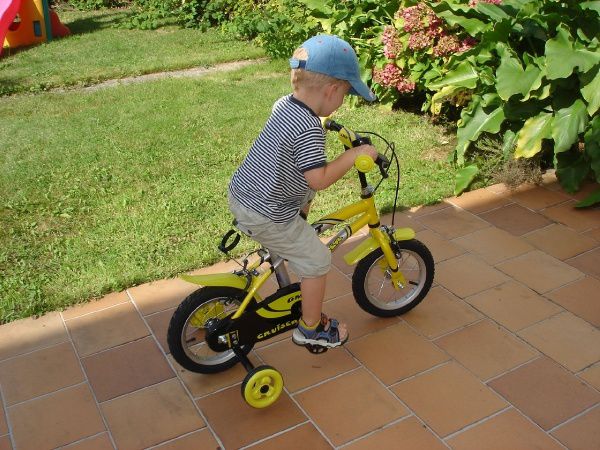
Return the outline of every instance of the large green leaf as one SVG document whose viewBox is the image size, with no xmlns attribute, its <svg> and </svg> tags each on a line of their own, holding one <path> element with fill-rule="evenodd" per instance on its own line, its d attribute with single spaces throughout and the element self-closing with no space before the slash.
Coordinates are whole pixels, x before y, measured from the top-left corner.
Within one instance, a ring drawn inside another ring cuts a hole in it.
<svg viewBox="0 0 600 450">
<path fill-rule="evenodd" d="M 476 47 L 478 52 L 481 48 L 491 49 L 495 48 L 496 44 L 500 42 L 507 42 L 511 33 L 513 32 L 513 28 L 514 26 L 511 21 L 506 20 L 499 22 L 495 23 L 492 28 L 484 32 L 480 37 L 480 44 Z"/>
<path fill-rule="evenodd" d="M 535 155 L 541 151 L 542 140 L 550 138 L 552 134 L 552 127 L 553 117 L 551 113 L 545 113 L 543 112 L 538 115 L 527 119 L 522 129 L 518 132 L 517 145 L 515 152 L 515 158 L 526 157 L 524 158 L 529 158 Z"/>
<path fill-rule="evenodd" d="M 502 106 L 498 106 L 494 109 L 490 111 L 486 110 L 480 102 L 475 109 L 470 114 L 462 115 L 462 123 L 457 132 L 458 142 L 455 151 L 457 158 L 457 162 L 460 166 L 464 164 L 464 155 L 471 142 L 476 140 L 483 132 L 498 133 L 505 118 Z"/>
<path fill-rule="evenodd" d="M 538 67 L 533 64 L 528 64 L 524 71 L 518 59 L 511 56 L 510 52 L 505 51 L 501 59 L 501 63 L 496 72 L 496 88 L 498 93 L 503 100 L 508 100 L 512 95 L 519 94 L 527 98 L 530 92 L 537 89 L 541 86 L 542 78 L 542 72 Z"/>
<path fill-rule="evenodd" d="M 511 18 L 506 12 L 496 5 L 482 2 L 479 2 L 476 6 L 477 11 L 482 13 L 487 16 L 494 21 L 499 21 Z"/>
<path fill-rule="evenodd" d="M 585 10 L 593 10 L 597 12 L 600 16 L 600 1 L 585 1 L 587 2 L 582 2 L 580 3 L 580 7 Z"/>
<path fill-rule="evenodd" d="M 588 103 L 587 109 L 590 116 L 592 116 L 599 110 L 600 106 L 600 65 L 599 65 L 584 74 L 580 75 L 581 87 L 581 92 L 583 97 Z"/>
<path fill-rule="evenodd" d="M 300 3 L 303 3 L 311 12 L 315 17 L 323 17 L 323 18 L 331 16 L 333 12 L 331 8 L 324 2 L 320 0 L 300 0 Z"/>
<path fill-rule="evenodd" d="M 597 182 L 600 182 L 600 116 L 596 116 L 584 136 L 585 148 L 585 155 L 589 158 L 591 167 L 595 174 Z"/>
<path fill-rule="evenodd" d="M 511 6 L 517 9 L 521 9 L 526 5 L 530 3 L 536 2 L 536 0 L 505 0 L 501 3 L 506 6 Z"/>
<path fill-rule="evenodd" d="M 552 126 L 552 136 L 555 142 L 555 153 L 562 152 L 570 148 L 573 144 L 577 142 L 579 134 L 584 132 L 588 123 L 588 117 L 585 103 L 580 99 L 578 99 L 568 107 L 558 110 L 555 115 Z"/>
<path fill-rule="evenodd" d="M 582 208 L 592 206 L 598 203 L 600 203 L 600 189 L 598 189 L 591 194 L 587 196 L 587 197 L 576 204 L 575 203 L 575 207 L 580 208 Z"/>
<path fill-rule="evenodd" d="M 460 87 L 465 87 L 473 90 L 476 87 L 478 78 L 478 74 L 470 63 L 466 61 L 462 61 L 455 69 L 447 73 L 445 77 L 438 81 L 430 84 L 427 87 L 432 90 L 438 90 L 443 87 L 449 85 Z"/>
<path fill-rule="evenodd" d="M 547 73 L 548 79 L 552 80 L 569 77 L 575 68 L 578 68 L 580 72 L 586 72 L 600 62 L 600 53 L 587 50 L 574 48 L 572 38 L 569 32 L 561 26 L 557 29 L 557 34 L 555 38 L 546 42 L 545 51 L 547 66 Z"/>
<path fill-rule="evenodd" d="M 589 162 L 583 154 L 577 151 L 568 151 L 557 154 L 556 161 L 556 174 L 562 187 L 568 192 L 573 193 L 578 191 L 582 183 L 586 178 L 590 170 Z"/>
<path fill-rule="evenodd" d="M 503 153 L 504 160 L 508 160 L 514 149 L 516 145 L 517 139 L 517 133 L 511 130 L 507 130 L 504 135 L 503 138 L 502 155 Z"/>
<path fill-rule="evenodd" d="M 510 100 L 505 104 L 504 109 L 507 120 L 522 122 L 531 117 L 535 116 L 547 108 L 550 103 L 550 98 L 543 101 L 531 98 L 527 101 L 517 101 L 516 98 Z"/>
<path fill-rule="evenodd" d="M 454 192 L 454 196 L 460 195 L 471 183 L 480 170 L 476 165 L 468 165 L 470 166 L 463 167 L 457 170 L 456 174 Z"/>
<path fill-rule="evenodd" d="M 492 27 L 492 22 L 486 24 L 486 23 L 478 19 L 472 18 L 468 18 L 461 15 L 454 14 L 452 11 L 443 11 L 437 12 L 436 10 L 437 16 L 443 19 L 451 26 L 457 25 L 465 29 L 469 35 L 474 36 L 483 31 Z"/>
<path fill-rule="evenodd" d="M 430 110 L 433 115 L 439 115 L 441 112 L 441 108 L 444 102 L 456 95 L 460 91 L 464 89 L 464 88 L 448 85 L 450 86 L 445 86 L 439 91 L 432 96 Z"/>
</svg>

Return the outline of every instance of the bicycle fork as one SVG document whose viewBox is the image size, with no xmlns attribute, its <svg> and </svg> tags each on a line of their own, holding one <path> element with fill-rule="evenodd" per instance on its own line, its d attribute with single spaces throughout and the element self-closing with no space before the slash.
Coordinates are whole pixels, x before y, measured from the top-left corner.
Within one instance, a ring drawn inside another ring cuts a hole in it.
<svg viewBox="0 0 600 450">
<path fill-rule="evenodd" d="M 383 228 L 385 233 L 379 228 L 370 230 L 372 235 L 379 244 L 389 268 L 392 286 L 397 290 L 403 289 L 406 284 L 406 279 L 403 273 L 399 269 L 398 261 L 396 255 L 396 253 L 392 247 L 392 244 L 395 240 L 394 230 L 384 226 Z"/>
</svg>

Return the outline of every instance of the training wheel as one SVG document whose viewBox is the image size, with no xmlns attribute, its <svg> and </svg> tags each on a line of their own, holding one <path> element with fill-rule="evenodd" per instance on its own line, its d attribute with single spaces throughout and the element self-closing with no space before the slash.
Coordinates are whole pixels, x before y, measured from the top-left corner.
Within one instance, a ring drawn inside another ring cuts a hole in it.
<svg viewBox="0 0 600 450">
<path fill-rule="evenodd" d="M 255 368 L 248 372 L 241 386 L 241 392 L 244 399 L 249 405 L 255 408 L 264 408 L 274 403 L 279 397 L 283 389 L 283 379 L 280 373 L 272 367 L 267 365 L 263 365 Z"/>
</svg>

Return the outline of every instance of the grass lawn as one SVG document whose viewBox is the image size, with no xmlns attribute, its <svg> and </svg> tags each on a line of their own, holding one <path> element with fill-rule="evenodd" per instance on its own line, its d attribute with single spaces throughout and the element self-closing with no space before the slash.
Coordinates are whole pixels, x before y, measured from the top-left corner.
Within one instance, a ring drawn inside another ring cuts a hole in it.
<svg viewBox="0 0 600 450">
<path fill-rule="evenodd" d="M 167 79 L 88 92 L 46 92 L 0 98 L 0 241 L 0 323 L 50 311 L 150 280 L 167 277 L 221 260 L 216 245 L 231 223 L 226 203 L 227 182 L 263 125 L 274 100 L 289 92 L 289 78 L 285 61 L 256 64 L 234 72 L 216 74 L 194 79 Z M 406 113 L 386 113 L 375 107 L 352 109 L 344 105 L 335 118 L 355 129 L 371 129 L 395 141 L 402 160 L 401 206 L 431 203 L 452 194 L 454 171 L 445 163 L 448 135 L 419 116 Z M 313 218 L 357 197 L 358 183 L 352 174 L 320 195 L 312 213 Z M 384 209 L 391 208 L 395 180 L 389 179 L 381 190 L 379 205 Z M 2 59 L 1 77 L 13 77 L 13 69 L 6 64 L 12 57 Z M 331 138 L 329 149 L 331 157 L 340 152 L 340 145 Z"/>
<path fill-rule="evenodd" d="M 225 35 L 216 30 L 210 30 L 204 33 L 199 30 L 164 27 L 154 31 L 125 29 L 119 26 L 128 18 L 128 10 L 110 10 L 82 12 L 65 9 L 59 11 L 60 18 L 71 30 L 73 35 L 23 50 L 4 50 L 0 63 L 0 95 L 21 92 L 38 92 L 51 88 L 94 84 L 104 80 L 164 71 L 211 65 L 234 60 L 251 59 L 264 56 L 264 52 L 258 48 L 231 36 Z"/>
</svg>

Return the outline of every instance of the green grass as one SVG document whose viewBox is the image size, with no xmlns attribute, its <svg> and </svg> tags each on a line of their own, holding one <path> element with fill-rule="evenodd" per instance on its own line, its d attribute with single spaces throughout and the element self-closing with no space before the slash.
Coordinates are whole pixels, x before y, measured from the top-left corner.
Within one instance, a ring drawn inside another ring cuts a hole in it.
<svg viewBox="0 0 600 450">
<path fill-rule="evenodd" d="M 210 30 L 204 33 L 199 30 L 164 27 L 157 30 L 128 30 L 119 26 L 129 17 L 127 10 L 108 10 L 84 13 L 75 11 L 63 10 L 60 14 L 61 19 L 74 33 L 68 37 L 54 40 L 49 43 L 23 49 L 5 50 L 0 61 L 0 95 L 22 92 L 39 92 L 50 88 L 89 85 L 108 79 L 201 66 L 208 66 L 227 61 L 256 58 L 265 55 L 262 50 L 231 36 L 225 35 L 216 30 Z"/>
<path fill-rule="evenodd" d="M 0 323 L 55 310 L 137 284 L 174 275 L 211 264 L 222 258 L 215 247 L 231 222 L 226 203 L 227 185 L 232 174 L 262 127 L 275 100 L 289 91 L 289 77 L 285 61 L 255 64 L 240 70 L 192 79 L 168 79 L 90 91 L 47 92 L 0 97 Z M 451 194 L 454 171 L 445 163 L 449 135 L 420 116 L 406 113 L 387 113 L 375 107 L 350 108 L 344 104 L 335 119 L 355 129 L 376 131 L 396 142 L 402 165 L 401 206 L 433 203 Z M 30 70 L 50 85 L 55 76 L 67 85 L 64 63 L 54 66 L 46 61 L 59 41 L 2 59 L 1 78 L 18 80 L 17 86 L 27 86 L 23 57 L 30 58 Z M 355 175 L 351 174 L 319 195 L 311 215 L 313 219 L 359 197 Z M 196 57 L 223 57 L 227 46 L 238 46 L 238 57 L 249 56 L 251 47 L 210 32 L 204 36 L 207 52 Z M 97 79 L 111 78 L 117 70 L 126 70 L 127 49 L 106 52 L 111 64 L 92 63 Z M 378 192 L 378 204 L 384 212 L 392 207 L 395 180 L 390 178 Z M 83 42 L 105 32 L 119 34 L 124 30 L 109 28 L 109 18 L 94 12 L 89 20 L 100 22 L 106 18 L 107 26 L 80 38 Z M 331 158 L 340 152 L 340 144 L 330 135 L 328 150 Z M 189 30 L 173 30 L 172 41 L 186 42 Z M 94 44 L 72 41 L 80 48 L 94 49 Z"/>
<path fill-rule="evenodd" d="M 215 245 L 230 223 L 226 203 L 227 182 L 267 118 L 274 100 L 289 91 L 289 82 L 284 63 L 262 64 L 235 72 L 190 80 L 166 80 L 100 90 L 95 92 L 44 93 L 34 96 L 4 98 L 0 103 L 0 142 L 7 143 L 7 151 L 0 154 L 1 177 L 0 182 L 0 273 L 0 322 L 57 309 L 107 292 L 207 265 L 221 258 Z M 396 141 L 404 169 L 400 204 L 413 205 L 434 202 L 450 194 L 452 174 L 444 162 L 426 160 L 422 155 L 446 139 L 442 130 L 409 113 L 387 114 L 375 108 L 352 109 L 343 107 L 337 119 L 356 129 L 372 129 Z M 350 175 L 320 196 L 314 211 L 315 216 L 357 196 L 357 181 Z M 390 179 L 382 189 L 381 206 L 391 207 L 394 182 Z M 329 149 L 332 155 L 340 151 L 334 142 Z"/>
</svg>

